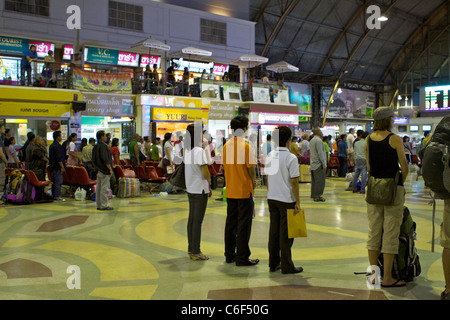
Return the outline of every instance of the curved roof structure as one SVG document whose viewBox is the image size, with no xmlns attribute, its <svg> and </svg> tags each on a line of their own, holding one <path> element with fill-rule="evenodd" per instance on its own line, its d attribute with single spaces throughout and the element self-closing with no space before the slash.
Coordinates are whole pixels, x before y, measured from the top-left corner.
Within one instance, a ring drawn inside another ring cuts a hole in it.
<svg viewBox="0 0 450 320">
<path fill-rule="evenodd" d="M 250 2 L 250 19 L 256 23 L 255 31 L 256 39 L 255 53 L 269 58 L 269 63 L 275 63 L 283 60 L 299 68 L 301 72 L 294 74 L 285 74 L 286 79 L 314 83 L 333 84 L 337 81 L 401 87 L 405 81 L 417 81 L 431 83 L 442 79 L 449 80 L 450 20 L 450 0 L 280 0 L 255 0 Z M 381 29 L 369 29 L 377 21 L 371 6 L 377 6 L 383 14 L 388 17 L 388 21 L 380 23 Z"/>
</svg>

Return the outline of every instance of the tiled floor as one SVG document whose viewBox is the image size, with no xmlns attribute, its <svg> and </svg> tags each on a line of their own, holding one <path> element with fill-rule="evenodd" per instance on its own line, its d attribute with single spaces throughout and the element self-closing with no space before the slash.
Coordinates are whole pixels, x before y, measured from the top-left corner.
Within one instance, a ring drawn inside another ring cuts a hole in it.
<svg viewBox="0 0 450 320">
<path fill-rule="evenodd" d="M 355 275 L 354 272 L 365 272 L 368 266 L 367 251 L 364 246 L 367 235 L 366 207 L 363 195 L 345 191 L 347 184 L 343 179 L 328 178 L 325 195 L 326 203 L 315 203 L 309 198 L 310 184 L 301 184 L 301 206 L 305 209 L 308 226 L 308 237 L 295 240 L 292 252 L 295 264 L 304 268 L 304 273 L 293 275 L 269 272 L 267 248 L 269 221 L 265 187 L 259 187 L 255 195 L 256 213 L 253 223 L 250 245 L 252 257 L 262 260 L 256 267 L 239 267 L 225 263 L 223 238 L 226 213 L 226 203 L 214 200 L 220 196 L 220 189 L 215 190 L 209 202 L 202 230 L 202 251 L 211 258 L 207 261 L 191 261 L 187 254 L 186 226 L 188 214 L 187 195 L 170 195 L 166 198 L 154 197 L 145 191 L 140 198 L 111 200 L 115 211 L 97 212 L 94 201 L 72 201 L 25 206 L 9 206 L 0 208 L 0 299 L 144 299 L 167 300 L 246 299 L 269 300 L 314 299 L 331 300 L 403 299 L 438 300 L 444 285 L 441 258 L 442 249 L 439 245 L 439 227 L 442 219 L 443 203 L 438 201 L 435 224 L 435 252 L 431 252 L 432 226 L 432 209 L 421 178 L 416 182 L 414 173 L 408 178 L 406 203 L 417 224 L 418 241 L 416 241 L 422 267 L 422 274 L 406 287 L 386 290 L 368 290 L 365 275 Z M 77 266 L 75 272 L 68 266 Z M 79 282 L 80 288 L 73 287 Z"/>
</svg>

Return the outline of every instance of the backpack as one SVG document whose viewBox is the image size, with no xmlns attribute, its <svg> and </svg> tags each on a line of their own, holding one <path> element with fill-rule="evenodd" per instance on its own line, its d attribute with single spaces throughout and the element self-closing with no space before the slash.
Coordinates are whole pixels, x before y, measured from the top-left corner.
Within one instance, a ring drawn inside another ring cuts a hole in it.
<svg viewBox="0 0 450 320">
<path fill-rule="evenodd" d="M 407 282 L 413 281 L 414 278 L 420 275 L 421 271 L 421 267 L 419 257 L 417 253 L 417 249 L 415 248 L 416 232 L 416 224 L 413 220 L 408 208 L 404 207 L 403 221 L 401 227 L 399 239 L 399 251 L 394 260 L 392 271 L 392 277 L 396 279 L 403 280 Z M 384 269 L 383 254 L 381 253 L 378 259 L 378 264 L 383 275 Z"/>
<path fill-rule="evenodd" d="M 446 199 L 450 199 L 450 183 L 448 180 L 450 176 L 449 159 L 448 153 L 450 144 L 450 114 L 442 119 L 436 128 L 433 136 L 430 142 L 419 152 L 422 163 L 422 175 L 426 186 L 430 188 L 437 196 L 439 198 Z"/>
<path fill-rule="evenodd" d="M 23 174 L 23 173 L 18 170 L 13 170 L 10 175 L 9 190 L 14 191 L 18 190 L 17 189 L 17 186 L 24 175 Z"/>
<path fill-rule="evenodd" d="M 22 177 L 19 182 L 16 189 L 16 193 L 8 195 L 7 198 L 10 202 L 18 204 L 30 204 L 35 200 L 36 194 L 36 188 L 32 185 L 30 181 Z"/>
</svg>

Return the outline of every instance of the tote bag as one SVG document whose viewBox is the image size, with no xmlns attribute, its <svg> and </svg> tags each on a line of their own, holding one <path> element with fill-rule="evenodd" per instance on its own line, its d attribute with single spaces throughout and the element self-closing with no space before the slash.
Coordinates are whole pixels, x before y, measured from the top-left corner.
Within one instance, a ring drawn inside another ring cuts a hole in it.
<svg viewBox="0 0 450 320">
<path fill-rule="evenodd" d="M 305 213 L 303 209 L 301 209 L 299 213 L 295 214 L 293 209 L 288 209 L 287 212 L 288 235 L 289 240 L 290 239 L 302 237 L 307 237 L 307 230 L 306 226 Z"/>
</svg>

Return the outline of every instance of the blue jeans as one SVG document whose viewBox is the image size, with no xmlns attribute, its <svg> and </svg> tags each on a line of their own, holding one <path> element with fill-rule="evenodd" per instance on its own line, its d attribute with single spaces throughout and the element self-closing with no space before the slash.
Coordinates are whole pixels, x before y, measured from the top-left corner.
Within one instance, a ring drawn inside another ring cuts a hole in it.
<svg viewBox="0 0 450 320">
<path fill-rule="evenodd" d="M 53 183 L 52 186 L 52 194 L 54 199 L 57 199 L 61 197 L 61 188 L 63 181 L 63 176 L 60 170 L 55 170 L 51 172 L 51 178 Z"/>
<path fill-rule="evenodd" d="M 357 191 L 357 186 L 360 175 L 361 175 L 361 193 L 365 193 L 365 188 L 367 184 L 368 174 L 367 168 L 367 164 L 365 159 L 356 159 L 354 177 L 351 185 L 353 189 L 353 191 Z"/>
</svg>

